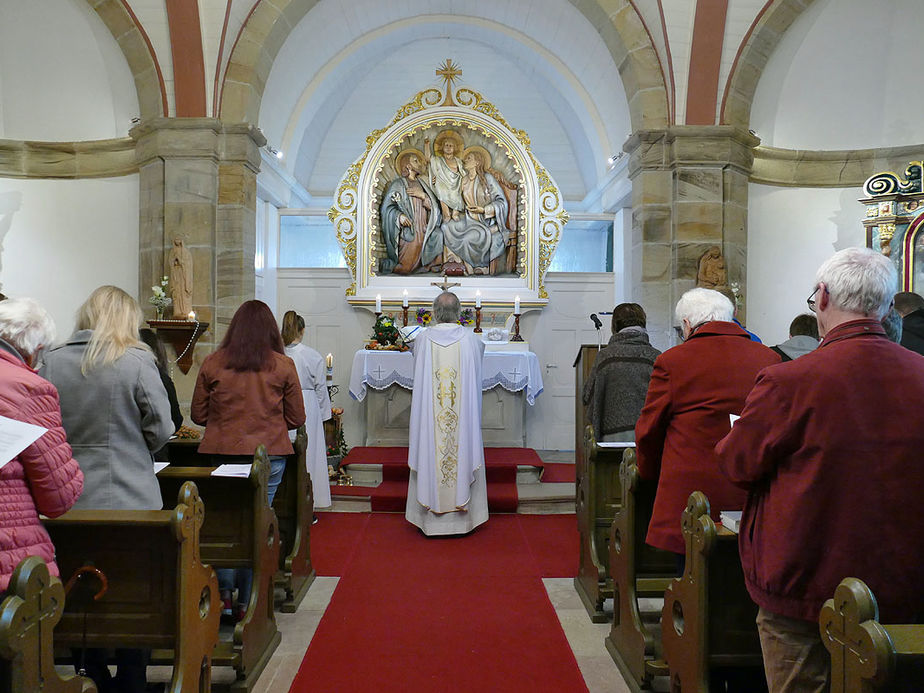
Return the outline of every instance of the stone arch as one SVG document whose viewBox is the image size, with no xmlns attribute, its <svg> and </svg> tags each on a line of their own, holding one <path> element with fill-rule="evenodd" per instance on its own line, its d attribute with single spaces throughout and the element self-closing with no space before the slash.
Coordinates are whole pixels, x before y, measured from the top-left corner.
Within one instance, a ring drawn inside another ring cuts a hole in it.
<svg viewBox="0 0 924 693">
<path fill-rule="evenodd" d="M 142 120 L 166 116 L 168 111 L 164 81 L 150 41 L 133 14 L 121 0 L 86 0 L 92 10 L 96 12 L 117 42 L 125 57 L 133 76 Z"/>
<path fill-rule="evenodd" d="M 764 68 L 785 33 L 797 18 L 811 5 L 814 0 L 770 0 L 755 20 L 740 46 L 727 82 L 721 109 L 721 123 L 735 126 L 744 129 L 748 129 L 750 120 L 750 112 L 756 89 Z"/>
<path fill-rule="evenodd" d="M 665 128 L 669 125 L 668 95 L 659 59 L 644 24 L 629 0 L 570 0 L 597 30 L 612 55 L 621 75 L 628 102 L 633 130 Z M 260 0 L 246 21 L 232 51 L 222 85 L 219 111 L 221 119 L 227 122 L 245 122 L 254 124 L 258 122 L 261 98 L 275 57 L 295 25 L 317 4 L 318 0 L 294 0 L 282 8 L 266 0 Z"/>
</svg>

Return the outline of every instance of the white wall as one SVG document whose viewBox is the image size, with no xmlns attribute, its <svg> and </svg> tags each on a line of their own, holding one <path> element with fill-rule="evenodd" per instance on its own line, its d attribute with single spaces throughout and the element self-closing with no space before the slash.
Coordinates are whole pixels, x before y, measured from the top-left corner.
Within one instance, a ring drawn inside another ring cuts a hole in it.
<svg viewBox="0 0 924 693">
<path fill-rule="evenodd" d="M 788 339 L 788 327 L 793 317 L 807 311 L 806 301 L 812 289 L 816 270 L 833 253 L 849 246 L 865 246 L 865 233 L 862 223 L 865 210 L 857 200 L 863 195 L 859 188 L 835 189 L 812 189 L 782 188 L 752 184 L 749 189 L 749 222 L 747 324 L 769 346 Z"/>
<path fill-rule="evenodd" d="M 131 124 L 131 118 L 138 116 L 139 110 L 133 78 L 121 49 L 99 17 L 85 0 L 43 0 L 39 3 L 20 0 L 0 0 L 0 138 L 17 140 L 68 141 L 103 139 L 126 136 Z"/>
<path fill-rule="evenodd" d="M 137 298 L 138 290 L 139 214 L 139 182 L 137 174 L 111 179 L 90 179 L 74 181 L 0 179 L 0 281 L 4 293 L 10 296 L 30 296 L 37 299 L 49 310 L 57 324 L 60 340 L 72 332 L 76 310 L 96 286 L 113 283 Z M 140 298 L 147 301 L 148 294 Z"/>
<path fill-rule="evenodd" d="M 916 49 L 924 32 L 924 4 L 919 0 L 894 0 L 878 3 L 867 0 L 814 0 L 787 31 L 768 61 L 758 84 L 752 108 L 750 125 L 766 145 L 797 149 L 836 149 L 871 148 L 924 142 L 924 120 L 918 116 L 924 109 L 924 91 L 917 87 L 921 65 Z"/>
</svg>

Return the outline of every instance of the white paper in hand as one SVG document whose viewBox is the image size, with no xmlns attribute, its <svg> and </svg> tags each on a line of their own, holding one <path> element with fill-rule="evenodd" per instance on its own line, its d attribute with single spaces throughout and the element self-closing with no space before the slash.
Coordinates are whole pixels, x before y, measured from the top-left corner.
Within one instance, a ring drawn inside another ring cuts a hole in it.
<svg viewBox="0 0 924 693">
<path fill-rule="evenodd" d="M 4 466 L 44 434 L 49 429 L 0 416 L 0 469 Z"/>
<path fill-rule="evenodd" d="M 730 426 L 734 426 L 735 422 L 741 417 L 739 415 L 729 414 Z"/>
<path fill-rule="evenodd" d="M 211 472 L 211 476 L 227 477 L 248 478 L 251 470 L 251 464 L 222 464 L 216 468 Z"/>
</svg>

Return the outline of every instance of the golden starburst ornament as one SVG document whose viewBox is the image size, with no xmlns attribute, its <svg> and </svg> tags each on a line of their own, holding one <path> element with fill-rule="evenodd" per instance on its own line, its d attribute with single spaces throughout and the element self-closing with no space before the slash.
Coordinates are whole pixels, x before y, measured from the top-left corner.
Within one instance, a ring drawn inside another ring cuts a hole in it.
<svg viewBox="0 0 924 693">
<path fill-rule="evenodd" d="M 462 75 L 462 70 L 451 58 L 447 58 L 440 66 L 435 73 L 438 77 L 442 77 L 445 84 L 445 94 L 444 99 L 441 105 L 446 106 L 452 106 L 457 105 L 453 99 L 453 82 Z"/>
</svg>

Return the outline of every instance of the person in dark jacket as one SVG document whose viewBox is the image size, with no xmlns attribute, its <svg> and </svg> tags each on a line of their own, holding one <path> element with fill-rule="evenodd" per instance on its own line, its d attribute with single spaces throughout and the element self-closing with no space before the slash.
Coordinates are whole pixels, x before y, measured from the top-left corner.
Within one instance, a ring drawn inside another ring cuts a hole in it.
<svg viewBox="0 0 924 693">
<path fill-rule="evenodd" d="M 588 418 L 593 427 L 596 440 L 611 442 L 635 441 L 635 425 L 644 403 L 655 359 L 661 352 L 650 345 L 646 324 L 647 315 L 641 305 L 634 303 L 621 303 L 614 308 L 612 318 L 612 335 L 607 346 L 598 353 L 584 387 L 583 402 L 589 407 Z"/>
<path fill-rule="evenodd" d="M 817 322 L 814 315 L 809 313 L 796 316 L 791 323 L 789 329 L 789 340 L 770 348 L 780 356 L 782 361 L 789 361 L 808 353 L 817 348 L 819 341 Z"/>
<path fill-rule="evenodd" d="M 908 416 L 924 410 L 924 358 L 888 340 L 881 323 L 893 296 L 897 271 L 887 257 L 867 248 L 848 248 L 835 254 L 819 268 L 809 304 L 816 311 L 822 343 L 813 353 L 762 371 L 730 433 L 715 447 L 721 470 L 732 483 L 749 493 L 739 533 L 741 562 L 748 591 L 759 608 L 757 620 L 770 691 L 826 692 L 831 661 L 819 635 L 819 611 L 844 577 L 853 576 L 865 581 L 875 594 L 883 623 L 914 623 L 924 616 L 924 593 L 921 589 L 920 553 L 924 542 L 924 524 L 916 512 L 924 486 L 923 427 L 909 424 Z"/>
<path fill-rule="evenodd" d="M 894 308 L 902 317 L 902 330 L 901 345 L 924 356 L 924 297 L 914 292 L 899 292 L 894 295 Z"/>
<path fill-rule="evenodd" d="M 154 355 L 159 375 L 167 393 L 170 404 L 171 416 L 176 432 L 182 426 L 184 419 L 178 400 L 176 389 L 169 372 L 169 366 L 164 345 L 155 332 L 149 328 L 140 328 L 139 333 L 140 339 L 149 347 Z M 154 459 L 160 461 L 169 461 L 166 445 L 154 453 Z"/>
</svg>

